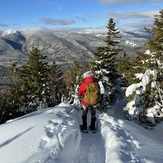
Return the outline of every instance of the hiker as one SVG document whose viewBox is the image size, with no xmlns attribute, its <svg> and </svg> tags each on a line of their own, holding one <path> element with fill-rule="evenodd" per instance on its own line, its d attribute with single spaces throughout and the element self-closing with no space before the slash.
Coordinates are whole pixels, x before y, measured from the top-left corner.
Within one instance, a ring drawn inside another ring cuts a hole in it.
<svg viewBox="0 0 163 163">
<path fill-rule="evenodd" d="M 95 124 L 96 120 L 96 112 L 95 108 L 98 102 L 99 102 L 100 90 L 99 85 L 95 78 L 94 79 L 95 73 L 92 71 L 88 71 L 83 74 L 83 81 L 80 85 L 79 87 L 78 94 L 81 98 L 81 102 L 83 111 L 82 118 L 83 124 L 81 126 L 81 130 L 83 131 L 87 131 L 87 114 L 89 109 L 91 112 L 91 120 L 90 124 L 89 129 L 93 131 L 94 130 L 96 130 Z"/>
</svg>

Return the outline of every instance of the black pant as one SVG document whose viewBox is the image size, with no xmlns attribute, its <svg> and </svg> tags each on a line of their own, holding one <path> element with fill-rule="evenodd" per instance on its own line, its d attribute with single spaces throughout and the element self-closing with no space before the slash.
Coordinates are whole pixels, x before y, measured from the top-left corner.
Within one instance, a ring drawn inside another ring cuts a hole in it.
<svg viewBox="0 0 163 163">
<path fill-rule="evenodd" d="M 90 107 L 86 107 L 86 109 L 83 109 L 83 116 L 86 116 L 87 117 L 88 110 L 92 111 L 91 112 L 91 118 L 96 118 L 96 111 L 94 107 L 92 106 L 88 106 Z"/>
<path fill-rule="evenodd" d="M 82 124 L 83 129 L 86 129 L 87 127 L 87 115 L 89 109 L 91 112 L 91 118 L 90 129 L 93 129 L 91 130 L 95 129 L 96 114 L 96 112 L 95 108 L 91 106 L 92 107 L 85 107 L 87 108 L 83 110 L 82 118 L 83 122 L 83 126 Z"/>
</svg>

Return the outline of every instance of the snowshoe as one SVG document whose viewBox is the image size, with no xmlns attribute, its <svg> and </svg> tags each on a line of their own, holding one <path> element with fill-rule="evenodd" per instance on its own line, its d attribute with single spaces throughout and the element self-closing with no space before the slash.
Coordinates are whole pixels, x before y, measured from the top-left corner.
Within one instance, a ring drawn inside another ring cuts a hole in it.
<svg viewBox="0 0 163 163">
<path fill-rule="evenodd" d="M 97 131 L 97 129 L 95 128 L 91 128 L 93 127 L 89 126 L 89 130 L 93 133 L 96 133 Z"/>
<path fill-rule="evenodd" d="M 84 133 L 89 133 L 87 128 L 82 125 L 80 126 L 80 130 Z"/>
<path fill-rule="evenodd" d="M 90 131 L 92 131 L 92 133 L 97 133 L 97 129 L 95 129 Z"/>
</svg>

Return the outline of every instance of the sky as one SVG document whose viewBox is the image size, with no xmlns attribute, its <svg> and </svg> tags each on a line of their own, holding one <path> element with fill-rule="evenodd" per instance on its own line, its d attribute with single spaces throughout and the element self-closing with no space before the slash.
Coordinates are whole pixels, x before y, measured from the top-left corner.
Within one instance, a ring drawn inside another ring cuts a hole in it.
<svg viewBox="0 0 163 163">
<path fill-rule="evenodd" d="M 0 2 L 0 30 L 14 29 L 27 28 L 64 28 L 91 28 L 95 29 L 102 28 L 106 28 L 107 23 L 110 18 L 114 19 L 117 28 L 122 29 L 134 30 L 134 29 L 147 27 L 152 25 L 154 17 L 154 15 L 158 14 L 161 9 L 163 9 L 163 0 L 15 0 L 17 1 L 9 0 L 5 0 Z"/>
</svg>

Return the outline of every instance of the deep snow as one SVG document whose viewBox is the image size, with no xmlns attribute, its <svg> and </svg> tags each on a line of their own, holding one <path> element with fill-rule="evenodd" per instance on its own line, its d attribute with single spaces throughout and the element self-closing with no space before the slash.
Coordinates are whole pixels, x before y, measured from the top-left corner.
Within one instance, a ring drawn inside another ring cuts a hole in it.
<svg viewBox="0 0 163 163">
<path fill-rule="evenodd" d="M 147 130 L 130 121 L 124 120 L 118 116 L 115 116 L 114 111 L 110 110 L 106 113 L 97 112 L 98 132 L 94 134 L 90 132 L 86 134 L 80 132 L 79 127 L 81 123 L 81 111 L 77 111 L 73 106 L 62 103 L 55 107 L 45 109 L 41 111 L 38 111 L 10 121 L 0 126 L 0 163 L 162 163 L 163 157 L 163 124 L 160 124 L 152 130 Z M 114 108 L 117 113 L 118 108 Z M 90 118 L 89 114 L 88 121 Z"/>
</svg>

